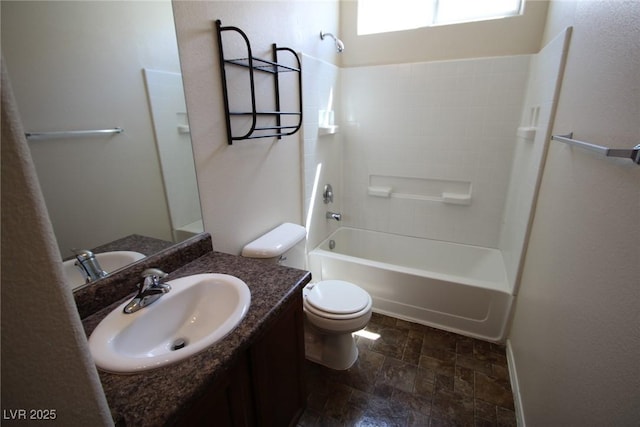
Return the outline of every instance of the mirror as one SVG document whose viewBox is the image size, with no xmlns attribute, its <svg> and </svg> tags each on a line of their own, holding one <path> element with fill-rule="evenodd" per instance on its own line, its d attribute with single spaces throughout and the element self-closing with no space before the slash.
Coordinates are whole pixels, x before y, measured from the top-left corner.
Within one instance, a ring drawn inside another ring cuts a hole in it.
<svg viewBox="0 0 640 427">
<path fill-rule="evenodd" d="M 146 2 L 1 1 L 2 50 L 23 124 L 26 132 L 50 132 L 123 128 L 123 133 L 38 138 L 29 140 L 29 145 L 63 260 L 70 257 L 72 248 L 92 249 L 132 234 L 176 242 L 202 232 L 202 221 L 181 76 L 171 1 L 166 0 Z"/>
</svg>

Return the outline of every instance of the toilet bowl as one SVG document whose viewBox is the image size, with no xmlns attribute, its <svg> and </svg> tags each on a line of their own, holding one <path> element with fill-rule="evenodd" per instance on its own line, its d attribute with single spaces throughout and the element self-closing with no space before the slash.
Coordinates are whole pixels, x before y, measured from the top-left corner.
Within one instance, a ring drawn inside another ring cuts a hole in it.
<svg viewBox="0 0 640 427">
<path fill-rule="evenodd" d="M 359 353 L 352 333 L 364 328 L 370 320 L 372 311 L 372 300 L 369 294 L 361 288 L 349 282 L 337 280 L 328 280 L 307 285 L 303 290 L 303 307 L 305 315 L 305 345 L 306 355 L 308 359 L 333 369 L 342 370 L 350 368 L 357 359 Z"/>
<path fill-rule="evenodd" d="M 337 280 L 329 280 L 308 284 L 303 290 L 303 307 L 312 323 L 321 331 L 342 333 L 347 332 L 354 332 L 363 328 L 371 317 L 371 309 L 372 301 L 370 295 L 361 288 L 349 282 Z"/>
<path fill-rule="evenodd" d="M 308 284 L 303 289 L 303 306 L 305 322 L 305 352 L 307 359 L 336 370 L 349 369 L 357 360 L 358 352 L 353 333 L 365 327 L 370 319 L 372 311 L 372 300 L 370 295 L 363 289 L 352 283 L 339 280 L 327 280 Z M 304 250 L 306 231 L 303 227 L 295 224 L 285 223 L 246 245 L 242 251 L 242 256 L 266 260 L 283 265 L 296 268 L 304 268 L 304 257 L 299 256 Z"/>
</svg>

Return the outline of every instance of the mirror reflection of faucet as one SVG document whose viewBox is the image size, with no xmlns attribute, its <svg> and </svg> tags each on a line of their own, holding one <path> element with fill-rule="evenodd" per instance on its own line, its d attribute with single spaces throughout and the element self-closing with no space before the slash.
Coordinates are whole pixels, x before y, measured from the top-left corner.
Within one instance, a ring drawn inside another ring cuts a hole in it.
<svg viewBox="0 0 640 427">
<path fill-rule="evenodd" d="M 89 250 L 83 249 L 78 250 L 76 249 L 72 249 L 75 255 L 76 261 L 74 265 L 79 269 L 84 278 L 86 283 L 105 277 L 108 273 L 101 267 L 93 252 Z"/>
<path fill-rule="evenodd" d="M 330 212 L 330 211 L 326 213 L 326 219 L 332 219 L 337 221 L 341 221 L 342 217 L 341 213 Z"/>
</svg>

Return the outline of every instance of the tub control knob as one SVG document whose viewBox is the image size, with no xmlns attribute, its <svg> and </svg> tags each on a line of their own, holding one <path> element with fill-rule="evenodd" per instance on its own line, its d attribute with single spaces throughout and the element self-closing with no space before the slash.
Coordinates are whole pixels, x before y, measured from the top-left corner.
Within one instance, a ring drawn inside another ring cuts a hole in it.
<svg viewBox="0 0 640 427">
<path fill-rule="evenodd" d="M 330 184 L 326 184 L 324 188 L 323 195 L 323 200 L 325 204 L 332 203 L 333 201 L 333 190 L 331 185 Z"/>
</svg>

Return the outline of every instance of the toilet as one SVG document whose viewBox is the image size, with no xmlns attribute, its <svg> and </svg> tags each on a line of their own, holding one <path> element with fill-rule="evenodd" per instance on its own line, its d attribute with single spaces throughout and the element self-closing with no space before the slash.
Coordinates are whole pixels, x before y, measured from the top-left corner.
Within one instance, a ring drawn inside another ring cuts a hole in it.
<svg viewBox="0 0 640 427">
<path fill-rule="evenodd" d="M 327 280 L 308 283 L 303 289 L 303 306 L 305 322 L 304 329 L 306 358 L 332 369 L 343 370 L 350 368 L 358 358 L 358 350 L 352 333 L 364 328 L 370 320 L 372 311 L 372 298 L 365 290 L 350 282 L 339 280 Z M 304 227 L 290 223 L 284 223 L 248 244 L 242 250 L 242 257 L 254 258 L 290 267 L 305 269 L 305 256 L 306 231 Z"/>
</svg>

